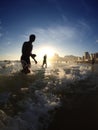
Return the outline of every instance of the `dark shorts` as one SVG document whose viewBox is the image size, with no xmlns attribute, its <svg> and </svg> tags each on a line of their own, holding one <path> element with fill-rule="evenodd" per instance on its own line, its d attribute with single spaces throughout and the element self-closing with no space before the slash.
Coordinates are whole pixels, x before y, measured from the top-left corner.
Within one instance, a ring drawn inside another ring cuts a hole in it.
<svg viewBox="0 0 98 130">
<path fill-rule="evenodd" d="M 23 69 L 28 68 L 30 68 L 31 64 L 30 62 L 30 58 L 29 57 L 21 56 L 21 61 L 23 68 Z"/>
</svg>

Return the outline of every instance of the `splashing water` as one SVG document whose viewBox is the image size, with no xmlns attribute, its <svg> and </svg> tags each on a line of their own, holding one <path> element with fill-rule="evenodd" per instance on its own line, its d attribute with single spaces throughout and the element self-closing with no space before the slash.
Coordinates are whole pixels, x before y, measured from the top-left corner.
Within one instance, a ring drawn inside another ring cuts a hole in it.
<svg viewBox="0 0 98 130">
<path fill-rule="evenodd" d="M 21 70 L 21 66 L 20 62 L 15 62 L 9 61 L 11 62 L 0 62 L 0 110 L 0 122 L 1 130 L 5 129 L 6 130 L 8 129 L 13 130 L 28 130 L 26 129 L 33 130 L 31 129 L 38 130 L 42 130 L 44 126 L 46 129 L 48 125 L 51 120 L 52 116 L 51 114 L 55 108 L 60 107 L 61 104 L 60 97 L 63 93 L 66 94 L 66 92 L 74 93 L 75 92 L 84 92 L 83 88 L 78 86 L 79 85 L 75 85 L 76 82 L 82 81 L 88 79 L 92 76 L 91 67 L 90 65 L 76 64 L 71 65 L 67 64 L 63 65 L 54 65 L 46 69 L 42 69 L 40 65 L 32 65 L 32 73 L 29 75 L 22 74 L 20 71 Z M 95 80 L 93 81 L 94 77 L 92 80 L 92 85 L 90 81 L 89 85 L 91 86 L 86 89 L 86 91 L 88 91 L 92 89 L 96 89 L 96 86 L 92 88 L 95 84 Z"/>
</svg>

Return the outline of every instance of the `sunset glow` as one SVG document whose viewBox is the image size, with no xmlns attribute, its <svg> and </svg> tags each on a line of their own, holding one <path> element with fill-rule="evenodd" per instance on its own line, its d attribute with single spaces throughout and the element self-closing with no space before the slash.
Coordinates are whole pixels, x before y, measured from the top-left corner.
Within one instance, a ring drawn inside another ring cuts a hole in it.
<svg viewBox="0 0 98 130">
<path fill-rule="evenodd" d="M 52 58 L 55 52 L 55 48 L 54 50 L 53 48 L 48 46 L 43 46 L 45 47 L 41 47 L 37 52 L 37 54 L 40 61 L 46 53 L 48 60 Z"/>
</svg>

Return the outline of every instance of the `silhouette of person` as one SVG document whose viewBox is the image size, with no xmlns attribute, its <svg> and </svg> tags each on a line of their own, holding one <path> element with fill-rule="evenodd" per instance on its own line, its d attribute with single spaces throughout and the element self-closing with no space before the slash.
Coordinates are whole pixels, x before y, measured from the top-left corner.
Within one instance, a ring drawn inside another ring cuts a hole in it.
<svg viewBox="0 0 98 130">
<path fill-rule="evenodd" d="M 93 56 L 92 60 L 91 64 L 92 62 L 92 67 L 91 68 L 93 73 L 95 69 L 94 66 L 95 62 L 95 58 Z"/>
<path fill-rule="evenodd" d="M 45 54 L 43 58 L 43 62 L 42 67 L 44 67 L 44 65 L 46 69 L 47 67 L 47 55 Z"/>
<path fill-rule="evenodd" d="M 34 34 L 31 34 L 29 37 L 29 41 L 24 42 L 22 47 L 22 51 L 21 62 L 23 68 L 22 72 L 26 74 L 29 73 L 30 73 L 31 64 L 30 59 L 31 56 L 32 58 L 35 62 L 36 65 L 37 63 L 37 62 L 35 58 L 36 56 L 36 54 L 32 54 L 32 51 L 33 47 L 32 42 L 34 42 L 36 37 Z"/>
<path fill-rule="evenodd" d="M 95 62 L 95 58 L 93 56 L 92 61 L 92 66 Z"/>
</svg>

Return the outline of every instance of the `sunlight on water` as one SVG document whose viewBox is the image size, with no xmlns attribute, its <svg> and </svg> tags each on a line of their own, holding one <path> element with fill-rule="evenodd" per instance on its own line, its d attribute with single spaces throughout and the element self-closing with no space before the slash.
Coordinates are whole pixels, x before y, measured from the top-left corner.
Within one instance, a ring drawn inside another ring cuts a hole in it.
<svg viewBox="0 0 98 130">
<path fill-rule="evenodd" d="M 92 88 L 93 89 L 97 89 L 96 88 L 94 77 L 92 78 L 92 82 L 86 82 L 92 75 L 91 67 L 90 65 L 76 64 L 63 64 L 49 66 L 48 68 L 42 68 L 41 65 L 36 65 L 32 64 L 32 73 L 28 75 L 23 74 L 20 72 L 22 68 L 20 62 L 13 62 L 9 61 L 11 62 L 0 62 L 0 103 L 1 105 L 0 110 L 0 126 L 2 126 L 2 129 L 19 130 L 25 130 L 29 129 L 32 130 L 34 129 L 39 130 L 43 129 L 43 125 L 46 129 L 48 125 L 48 124 L 51 120 L 51 114 L 49 114 L 49 111 L 53 111 L 56 107 L 60 107 L 61 103 L 60 101 L 60 97 L 64 92 L 64 94 L 69 93 L 83 93 L 84 89 L 76 84 L 76 85 L 74 84 L 80 81 L 85 81 L 88 87 L 84 90 L 90 92 Z M 65 99 L 68 100 L 70 99 Z M 1 118 L 2 115 L 2 120 Z"/>
</svg>

